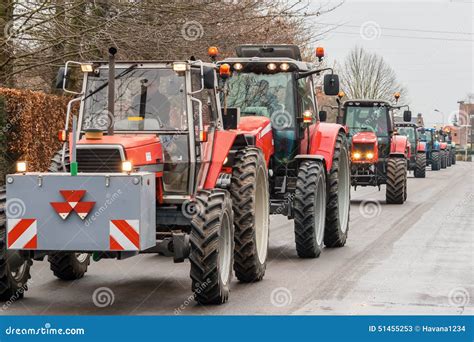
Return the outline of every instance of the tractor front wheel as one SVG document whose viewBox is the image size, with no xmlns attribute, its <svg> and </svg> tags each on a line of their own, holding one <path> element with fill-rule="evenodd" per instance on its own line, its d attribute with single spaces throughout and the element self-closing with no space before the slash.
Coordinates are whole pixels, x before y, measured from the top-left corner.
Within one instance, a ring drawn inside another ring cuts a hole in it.
<svg viewBox="0 0 474 342">
<path fill-rule="evenodd" d="M 50 264 L 50 268 L 53 272 L 56 277 L 63 280 L 76 280 L 82 278 L 85 274 L 87 272 L 88 266 L 90 263 L 90 254 L 84 253 L 78 253 L 62 252 L 49 255 L 48 260 Z"/>
<path fill-rule="evenodd" d="M 25 292 L 28 288 L 28 281 L 31 277 L 30 272 L 30 268 L 32 264 L 32 260 L 19 251 L 7 250 L 7 243 L 6 239 L 7 235 L 6 228 L 6 217 L 5 213 L 6 197 L 5 189 L 3 187 L 0 191 L 0 301 L 12 301 L 23 297 Z"/>
<path fill-rule="evenodd" d="M 431 153 L 432 161 L 432 171 L 436 171 L 440 170 L 440 153 L 439 151 L 435 151 Z"/>
<path fill-rule="evenodd" d="M 202 190 L 197 193 L 196 198 L 197 205 L 199 209 L 192 221 L 192 227 L 190 239 L 191 247 L 190 255 L 192 287 L 196 301 L 201 304 L 222 304 L 228 300 L 232 275 L 232 268 L 234 244 L 234 233 L 232 203 L 229 193 L 225 190 L 215 189 L 213 190 Z"/>
<path fill-rule="evenodd" d="M 324 165 L 320 161 L 308 160 L 302 162 L 299 168 L 294 201 L 294 214 L 295 234 L 296 248 L 298 256 L 302 258 L 314 258 L 319 257 L 323 248 L 326 214 L 326 179 Z"/>
<path fill-rule="evenodd" d="M 407 163 L 405 158 L 389 158 L 387 164 L 387 173 L 386 196 L 386 204 L 403 204 L 406 199 L 406 194 L 407 186 L 406 188 L 407 178 Z"/>
<path fill-rule="evenodd" d="M 414 173 L 415 178 L 425 178 L 426 174 L 426 155 L 423 151 L 423 153 L 419 152 L 421 153 L 417 153 L 416 158 L 416 163 Z"/>
<path fill-rule="evenodd" d="M 332 166 L 328 176 L 327 184 L 328 197 L 324 238 L 324 244 L 328 247 L 341 247 L 345 245 L 348 233 L 349 225 L 350 195 L 350 169 L 346 137 L 344 134 L 340 133 L 337 138 L 333 159 Z"/>
<path fill-rule="evenodd" d="M 440 156 L 440 163 L 441 169 L 445 169 L 447 166 L 446 157 L 446 153 L 445 151 L 441 151 Z"/>
<path fill-rule="evenodd" d="M 253 282 L 261 280 L 265 274 L 269 240 L 269 195 L 268 172 L 262 152 L 256 148 L 248 147 L 237 152 L 235 156 L 235 164 L 233 168 L 232 180 L 230 192 L 232 197 L 235 231 L 234 268 L 236 276 L 241 282 Z"/>
</svg>

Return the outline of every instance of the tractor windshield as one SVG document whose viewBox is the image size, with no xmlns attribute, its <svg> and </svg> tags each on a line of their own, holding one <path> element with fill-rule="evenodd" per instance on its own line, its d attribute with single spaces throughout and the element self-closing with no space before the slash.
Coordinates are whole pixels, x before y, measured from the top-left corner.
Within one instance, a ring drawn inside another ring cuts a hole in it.
<svg viewBox="0 0 474 342">
<path fill-rule="evenodd" d="M 349 132 L 351 136 L 362 131 L 372 131 L 378 136 L 389 136 L 388 127 L 388 115 L 387 108 L 378 106 L 370 107 L 348 106 L 346 109 L 346 124 L 349 128 Z"/>
<path fill-rule="evenodd" d="M 416 138 L 415 129 L 414 127 L 400 126 L 398 128 L 397 126 L 397 131 L 399 134 L 407 137 L 409 141 L 412 146 L 416 145 Z"/>
<path fill-rule="evenodd" d="M 240 73 L 232 77 L 228 83 L 229 89 L 229 94 L 227 100 L 228 107 L 240 107 L 242 116 L 264 116 L 277 121 L 285 120 L 284 128 L 290 129 L 295 127 L 295 123 L 293 119 L 295 111 L 294 104 L 294 96 L 292 84 L 292 77 L 290 73 L 263 74 L 247 73 Z"/>
<path fill-rule="evenodd" d="M 95 92 L 102 85 L 108 81 L 108 69 L 100 69 L 100 75 L 89 75 L 86 87 L 83 116 L 82 130 L 93 128 L 105 130 L 112 125 L 116 131 L 148 131 L 171 130 L 187 130 L 185 83 L 185 77 L 179 75 L 171 69 L 159 68 L 150 69 L 136 68 L 115 80 L 115 114 L 113 118 L 107 111 L 107 101 L 108 91 L 106 87 Z M 127 69 L 117 67 L 115 75 L 119 75 Z"/>
<path fill-rule="evenodd" d="M 425 131 L 420 131 L 420 140 L 426 142 L 431 142 L 432 138 L 432 135 L 431 131 L 427 130 L 423 130 Z"/>
</svg>

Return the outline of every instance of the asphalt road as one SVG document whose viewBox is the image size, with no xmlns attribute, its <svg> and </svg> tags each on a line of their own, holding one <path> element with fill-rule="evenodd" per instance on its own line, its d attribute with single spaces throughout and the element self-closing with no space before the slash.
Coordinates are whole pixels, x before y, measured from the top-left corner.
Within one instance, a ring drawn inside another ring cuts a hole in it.
<svg viewBox="0 0 474 342">
<path fill-rule="evenodd" d="M 293 222 L 281 216 L 272 217 L 269 262 L 264 280 L 254 284 L 241 284 L 234 280 L 229 303 L 224 305 L 203 307 L 196 305 L 191 299 L 189 272 L 189 263 L 173 264 L 171 259 L 152 255 L 140 256 L 121 261 L 109 260 L 92 263 L 85 277 L 75 282 L 60 281 L 53 276 L 46 261 L 35 263 L 32 269 L 32 282 L 25 298 L 3 306 L 0 314 L 41 315 L 68 314 L 172 315 L 177 314 L 286 314 L 474 314 L 474 219 L 473 164 L 459 162 L 454 167 L 436 172 L 428 171 L 426 179 L 415 179 L 410 174 L 408 188 L 408 201 L 403 205 L 386 205 L 384 187 L 380 192 L 375 188 L 361 188 L 352 193 L 350 231 L 347 246 L 339 249 L 325 249 L 319 259 L 303 260 L 297 257 L 294 246 Z"/>
</svg>

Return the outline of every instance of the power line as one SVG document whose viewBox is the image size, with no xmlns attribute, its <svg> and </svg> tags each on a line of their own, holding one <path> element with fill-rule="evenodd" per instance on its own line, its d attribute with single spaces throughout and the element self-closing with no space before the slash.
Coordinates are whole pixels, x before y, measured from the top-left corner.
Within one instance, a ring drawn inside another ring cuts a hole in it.
<svg viewBox="0 0 474 342">
<path fill-rule="evenodd" d="M 474 35 L 474 33 L 472 32 L 466 32 L 444 31 L 435 30 L 415 29 L 402 28 L 386 27 L 382 27 L 378 26 L 377 28 L 381 29 L 382 30 L 387 30 L 415 32 L 429 33 L 450 34 L 470 35 Z M 331 23 L 316 23 L 319 25 L 327 25 L 338 26 L 349 27 L 360 28 L 364 27 L 364 24 L 360 25 L 339 24 Z"/>
<path fill-rule="evenodd" d="M 379 33 L 380 36 L 398 38 L 414 39 L 425 40 L 449 41 L 453 41 L 468 42 L 474 43 L 474 40 L 466 39 L 447 38 L 435 37 L 425 37 L 405 36 L 393 35 L 387 34 L 383 34 Z M 362 34 L 353 32 L 333 31 L 329 31 L 329 33 L 345 34 L 350 35 L 357 35 L 362 36 L 360 35 Z"/>
</svg>

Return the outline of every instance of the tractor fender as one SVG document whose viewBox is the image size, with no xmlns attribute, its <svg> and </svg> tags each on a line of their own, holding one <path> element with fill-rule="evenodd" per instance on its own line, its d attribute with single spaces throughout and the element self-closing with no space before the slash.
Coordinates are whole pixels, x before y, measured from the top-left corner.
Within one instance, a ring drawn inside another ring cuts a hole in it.
<svg viewBox="0 0 474 342">
<path fill-rule="evenodd" d="M 391 140 L 390 153 L 391 156 L 398 156 L 409 157 L 410 149 L 410 145 L 408 140 L 406 136 L 400 135 L 393 135 Z"/>
<path fill-rule="evenodd" d="M 212 157 L 210 158 L 208 171 L 207 172 L 207 176 L 202 178 L 200 186 L 205 189 L 211 189 L 215 188 L 219 175 L 220 174 L 225 160 L 229 153 L 238 134 L 237 132 L 233 131 L 227 131 L 219 130 L 214 133 L 212 149 Z"/>
<path fill-rule="evenodd" d="M 299 165 L 302 161 L 308 160 L 312 160 L 321 161 L 326 167 L 326 162 L 324 158 L 324 156 L 320 155 L 302 154 L 298 154 L 294 159 L 298 162 Z"/>
<path fill-rule="evenodd" d="M 252 116 L 247 117 L 242 117 L 237 130 L 233 131 L 238 133 L 237 142 L 242 140 L 242 135 L 245 139 L 245 145 L 253 145 L 260 149 L 263 153 L 267 166 L 269 165 L 270 159 L 274 152 L 274 141 L 273 136 L 272 123 L 270 119 L 266 117 Z"/>
<path fill-rule="evenodd" d="M 310 127 L 310 137 L 311 135 L 309 153 L 306 152 L 307 146 L 307 136 L 302 141 L 300 147 L 300 155 L 320 156 L 324 158 L 326 169 L 329 172 L 332 166 L 334 151 L 338 135 L 340 132 L 346 134 L 345 128 L 341 125 L 332 123 L 324 123 L 318 122 Z"/>
<path fill-rule="evenodd" d="M 426 152 L 426 142 L 419 141 L 417 144 L 417 152 Z"/>
</svg>

